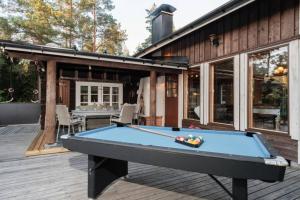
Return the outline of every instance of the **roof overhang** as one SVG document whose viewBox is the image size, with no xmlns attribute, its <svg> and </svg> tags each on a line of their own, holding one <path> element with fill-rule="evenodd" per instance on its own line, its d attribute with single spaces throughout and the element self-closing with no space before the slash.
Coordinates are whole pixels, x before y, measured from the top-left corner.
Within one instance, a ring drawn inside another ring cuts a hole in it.
<svg viewBox="0 0 300 200">
<path fill-rule="evenodd" d="M 253 2 L 257 0 L 232 0 L 227 3 L 221 6 L 201 17 L 176 31 L 157 42 L 148 47 L 134 55 L 136 57 L 140 58 L 145 56 L 159 49 L 172 42 L 189 34 L 225 16 L 235 11 L 240 9 Z"/>
<path fill-rule="evenodd" d="M 34 60 L 54 60 L 58 62 L 67 63 L 88 65 L 108 67 L 115 68 L 122 68 L 135 70 L 150 71 L 154 70 L 155 71 L 171 73 L 176 72 L 178 73 L 182 71 L 187 69 L 187 67 L 180 64 L 159 62 L 148 59 L 143 59 L 131 57 L 118 56 L 78 51 L 72 49 L 51 47 L 46 46 L 26 44 L 8 41 L 0 41 L 0 45 L 10 56 Z"/>
</svg>

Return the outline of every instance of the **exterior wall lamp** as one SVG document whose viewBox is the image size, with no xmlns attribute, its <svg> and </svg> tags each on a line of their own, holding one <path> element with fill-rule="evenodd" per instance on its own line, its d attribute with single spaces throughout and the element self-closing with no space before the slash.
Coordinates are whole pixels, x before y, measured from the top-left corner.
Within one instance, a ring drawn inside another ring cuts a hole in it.
<svg viewBox="0 0 300 200">
<path fill-rule="evenodd" d="M 210 34 L 209 37 L 210 41 L 212 46 L 217 47 L 219 46 L 219 39 L 216 34 Z"/>
</svg>

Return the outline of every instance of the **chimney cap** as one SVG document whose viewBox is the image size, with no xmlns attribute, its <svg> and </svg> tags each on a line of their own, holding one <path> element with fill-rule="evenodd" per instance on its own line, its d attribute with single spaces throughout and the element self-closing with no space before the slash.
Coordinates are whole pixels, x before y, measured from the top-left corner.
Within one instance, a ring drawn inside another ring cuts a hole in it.
<svg viewBox="0 0 300 200">
<path fill-rule="evenodd" d="M 176 8 L 168 4 L 163 4 L 161 5 L 153 11 L 150 15 L 151 16 L 155 17 L 157 16 L 162 12 L 172 13 L 176 11 Z"/>
</svg>

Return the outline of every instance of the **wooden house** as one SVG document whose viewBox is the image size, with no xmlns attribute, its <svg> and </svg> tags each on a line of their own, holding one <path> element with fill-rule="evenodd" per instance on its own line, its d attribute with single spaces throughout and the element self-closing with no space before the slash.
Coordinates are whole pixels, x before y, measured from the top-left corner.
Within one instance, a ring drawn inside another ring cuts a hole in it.
<svg viewBox="0 0 300 200">
<path fill-rule="evenodd" d="M 300 135 L 300 92 L 299 85 L 300 81 L 299 54 L 299 0 L 234 0 L 229 2 L 174 32 L 167 32 L 173 26 L 170 22 L 175 9 L 165 5 L 159 8 L 154 17 L 153 33 L 160 32 L 159 37 L 155 36 L 153 45 L 138 53 L 135 57 L 153 59 L 160 57 L 179 57 L 183 56 L 189 58 L 189 69 L 178 76 L 178 95 L 174 101 L 180 104 L 178 112 L 179 124 L 185 127 L 194 126 L 210 129 L 253 131 L 260 131 L 287 159 L 300 163 L 299 143 Z M 158 26 L 170 26 L 169 29 Z M 169 104 L 166 103 L 166 112 Z"/>
</svg>

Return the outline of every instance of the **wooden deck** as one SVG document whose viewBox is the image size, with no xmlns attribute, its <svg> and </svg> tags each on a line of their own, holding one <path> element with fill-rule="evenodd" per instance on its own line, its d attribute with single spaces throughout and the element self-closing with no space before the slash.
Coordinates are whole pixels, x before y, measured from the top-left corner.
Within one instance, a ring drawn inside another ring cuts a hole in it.
<svg viewBox="0 0 300 200">
<path fill-rule="evenodd" d="M 0 199 L 11 200 L 26 199 L 30 200 L 39 199 L 49 199 L 62 200 L 71 199 L 77 200 L 87 199 L 87 156 L 77 153 L 68 153 L 29 157 L 24 157 L 24 152 L 31 140 L 38 131 L 38 127 L 22 126 L 0 128 Z M 206 175 L 140 164 L 129 163 L 129 178 L 125 180 L 121 179 L 113 183 L 98 199 L 101 200 L 140 200 L 144 199 L 159 200 L 166 200 L 219 199 L 230 199 L 225 192 Z M 276 199 L 283 200 L 300 199 L 300 169 L 288 168 L 285 181 L 281 183 L 266 183 L 259 181 L 249 181 L 249 199 L 271 200 Z M 231 187 L 231 180 L 223 177 L 217 177 L 230 189 Z"/>
</svg>

